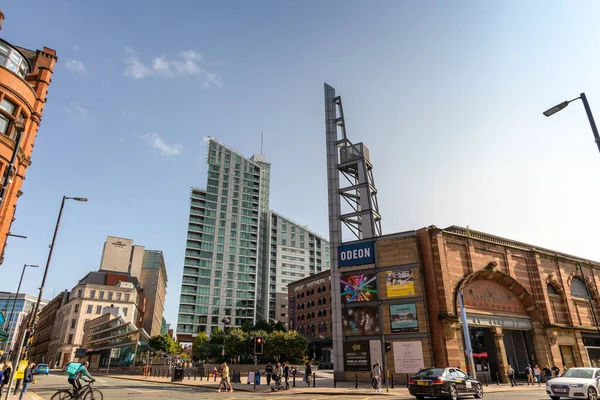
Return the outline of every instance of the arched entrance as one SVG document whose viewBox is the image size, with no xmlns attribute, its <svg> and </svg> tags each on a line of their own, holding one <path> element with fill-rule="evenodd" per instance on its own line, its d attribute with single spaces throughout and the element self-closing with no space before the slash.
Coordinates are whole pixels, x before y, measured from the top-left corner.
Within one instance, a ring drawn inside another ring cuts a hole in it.
<svg viewBox="0 0 600 400">
<path fill-rule="evenodd" d="M 519 374 L 524 374 L 527 365 L 537 363 L 534 341 L 534 325 L 538 320 L 534 299 L 526 289 L 512 277 L 496 269 L 496 263 L 492 262 L 484 268 L 465 277 L 457 286 L 455 290 L 455 304 L 457 316 L 459 312 L 456 302 L 456 293 L 462 289 L 469 327 L 471 343 L 474 353 L 476 371 L 481 375 L 486 372 L 491 377 L 496 378 L 497 372 L 502 379 L 509 363 Z"/>
</svg>

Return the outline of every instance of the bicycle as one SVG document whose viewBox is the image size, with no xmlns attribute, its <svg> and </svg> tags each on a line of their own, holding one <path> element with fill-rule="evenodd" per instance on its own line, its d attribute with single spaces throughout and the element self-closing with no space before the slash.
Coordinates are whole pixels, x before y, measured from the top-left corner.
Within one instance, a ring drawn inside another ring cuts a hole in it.
<svg viewBox="0 0 600 400">
<path fill-rule="evenodd" d="M 56 392 L 51 398 L 51 400 L 67 400 L 71 399 L 94 400 L 103 400 L 103 395 L 101 391 L 92 387 L 93 380 L 83 380 L 86 382 L 76 394 L 73 389 L 61 389 Z"/>
</svg>

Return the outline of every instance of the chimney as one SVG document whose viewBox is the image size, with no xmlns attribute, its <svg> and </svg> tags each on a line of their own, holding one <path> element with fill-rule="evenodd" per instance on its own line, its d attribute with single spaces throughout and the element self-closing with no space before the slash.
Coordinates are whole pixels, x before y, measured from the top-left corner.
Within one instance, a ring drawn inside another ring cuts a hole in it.
<svg viewBox="0 0 600 400">
<path fill-rule="evenodd" d="M 2 23 L 5 17 L 5 16 L 1 9 L 0 10 L 0 31 L 2 28 Z"/>
</svg>

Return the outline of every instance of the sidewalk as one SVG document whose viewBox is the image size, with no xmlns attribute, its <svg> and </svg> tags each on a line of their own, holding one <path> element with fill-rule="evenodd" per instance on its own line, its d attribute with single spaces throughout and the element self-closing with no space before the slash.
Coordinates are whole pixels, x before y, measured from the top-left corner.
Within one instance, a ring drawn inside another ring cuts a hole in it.
<svg viewBox="0 0 600 400">
<path fill-rule="evenodd" d="M 296 381 L 296 387 L 293 387 L 293 380 L 289 381 L 291 388 L 284 393 L 293 394 L 308 394 L 351 395 L 370 395 L 393 396 L 397 398 L 414 399 L 410 396 L 407 388 L 397 386 L 387 392 L 385 388 L 383 393 L 377 393 L 372 390 L 368 382 L 359 382 L 359 388 L 355 389 L 355 383 L 350 381 L 336 382 L 336 388 L 333 387 L 333 379 L 331 374 L 324 371 L 318 371 L 316 377 L 316 384 L 313 388 L 311 378 L 311 386 L 307 387 L 300 376 Z M 115 375 L 109 374 L 107 377 L 126 380 L 143 381 L 208 389 L 217 390 L 220 381 L 219 377 L 215 382 L 212 377 L 210 380 L 191 377 L 186 376 L 182 382 L 171 382 L 171 378 L 150 377 L 145 379 L 141 376 L 137 375 Z M 241 378 L 241 383 L 232 384 L 234 391 L 246 392 L 271 393 L 270 387 L 266 385 L 266 379 L 261 376 L 261 384 L 256 386 L 256 391 L 253 384 L 247 384 L 247 376 Z M 534 386 L 520 385 L 516 388 L 512 388 L 509 384 L 504 384 L 498 385 L 495 384 L 483 387 L 484 393 L 490 393 L 521 390 L 534 390 L 544 389 L 544 385 L 540 386 Z"/>
</svg>

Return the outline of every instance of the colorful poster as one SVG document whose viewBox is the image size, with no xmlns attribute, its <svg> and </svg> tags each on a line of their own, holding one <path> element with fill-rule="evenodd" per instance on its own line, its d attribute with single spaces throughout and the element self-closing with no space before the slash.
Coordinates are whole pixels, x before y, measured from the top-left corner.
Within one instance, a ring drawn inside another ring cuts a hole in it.
<svg viewBox="0 0 600 400">
<path fill-rule="evenodd" d="M 413 296 L 415 295 L 413 273 L 412 268 L 404 270 L 396 271 L 386 271 L 386 282 L 387 296 L 391 298 Z"/>
<path fill-rule="evenodd" d="M 424 368 L 422 345 L 420 341 L 412 341 L 408 342 L 404 341 L 395 341 L 393 344 L 393 352 L 395 371 L 397 373 L 401 373 L 410 374 L 415 373 Z"/>
<path fill-rule="evenodd" d="M 390 314 L 391 330 L 393 333 L 404 332 L 414 332 L 418 331 L 418 323 L 416 309 L 416 304 L 412 303 L 413 304 L 390 305 Z"/>
<path fill-rule="evenodd" d="M 376 274 L 357 274 L 343 277 L 340 279 L 342 303 L 347 303 L 364 302 L 377 300 Z"/>
<path fill-rule="evenodd" d="M 379 318 L 378 310 L 376 306 L 371 307 L 364 307 L 342 308 L 342 321 L 343 335 L 345 336 L 368 335 L 375 335 L 380 333 Z"/>
</svg>

